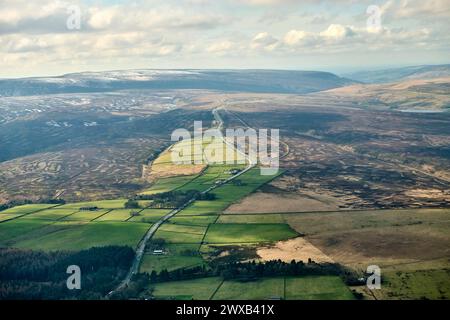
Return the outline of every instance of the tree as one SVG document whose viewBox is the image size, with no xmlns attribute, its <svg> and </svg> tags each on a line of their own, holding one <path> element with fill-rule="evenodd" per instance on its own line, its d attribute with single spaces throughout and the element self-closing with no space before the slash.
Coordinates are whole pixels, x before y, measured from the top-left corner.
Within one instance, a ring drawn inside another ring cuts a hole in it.
<svg viewBox="0 0 450 320">
<path fill-rule="evenodd" d="M 139 202 L 135 200 L 129 199 L 125 204 L 125 208 L 130 209 L 139 209 L 140 207 Z"/>
</svg>

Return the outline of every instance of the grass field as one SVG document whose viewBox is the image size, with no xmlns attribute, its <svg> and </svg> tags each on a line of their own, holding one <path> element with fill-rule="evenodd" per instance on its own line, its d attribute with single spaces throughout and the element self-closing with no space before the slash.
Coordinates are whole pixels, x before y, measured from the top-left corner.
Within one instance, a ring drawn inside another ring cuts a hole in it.
<svg viewBox="0 0 450 320">
<path fill-rule="evenodd" d="M 177 215 L 169 220 L 170 223 L 177 224 L 204 226 L 208 226 L 210 224 L 215 222 L 218 217 L 217 215 L 212 215 L 190 216 L 179 216 Z"/>
<path fill-rule="evenodd" d="M 156 239 L 163 239 L 168 243 L 173 243 L 180 244 L 178 243 L 184 244 L 182 243 L 193 244 L 200 244 L 203 238 L 203 234 L 191 233 L 187 233 L 172 231 L 167 231 L 159 229 L 155 234 L 154 237 Z"/>
<path fill-rule="evenodd" d="M 171 271 L 177 269 L 196 266 L 204 263 L 203 259 L 199 256 L 168 255 L 159 256 L 157 255 L 148 254 L 144 256 L 142 263 L 140 267 L 140 272 L 146 272 L 150 274 L 153 271 L 159 272 L 164 269 Z"/>
<path fill-rule="evenodd" d="M 187 225 L 175 224 L 166 223 L 161 226 L 155 234 L 154 238 L 164 239 L 168 243 L 175 243 L 200 244 L 203 238 L 206 231 L 206 226 Z"/>
<path fill-rule="evenodd" d="M 27 219 L 41 219 L 56 220 L 61 219 L 74 213 L 78 212 L 78 210 L 74 209 L 69 209 L 65 208 L 55 207 L 56 208 L 46 209 L 41 211 L 35 212 L 26 216 Z"/>
<path fill-rule="evenodd" d="M 57 205 L 51 204 L 26 204 L 28 205 L 23 205 L 14 207 L 1 211 L 0 210 L 0 215 L 7 214 L 15 214 L 19 215 L 31 213 L 40 210 L 47 208 L 51 208 Z"/>
<path fill-rule="evenodd" d="M 228 165 L 225 164 L 221 165 L 213 165 L 209 166 L 204 170 L 202 174 L 188 183 L 178 189 L 182 191 L 191 190 L 196 190 L 201 191 L 205 190 L 216 183 L 218 181 L 226 179 L 233 175 L 229 172 L 233 169 L 241 169 L 245 166 L 241 165 Z"/>
<path fill-rule="evenodd" d="M 208 243 L 249 243 L 270 242 L 288 239 L 297 236 L 297 233 L 286 224 L 253 224 L 250 228 L 248 224 L 214 224 L 209 227 L 205 240 Z"/>
<path fill-rule="evenodd" d="M 278 278 L 267 278 L 254 281 L 243 282 L 235 281 L 225 281 L 213 297 L 214 300 L 229 300 L 233 299 L 242 300 L 250 300 L 274 298 L 284 298 L 284 278 L 280 277 Z"/>
<path fill-rule="evenodd" d="M 81 202 L 66 204 L 59 207 L 62 208 L 74 208 L 78 209 L 84 207 L 97 207 L 100 209 L 123 209 L 124 205 L 127 200 L 128 199 L 118 199 L 114 200 L 105 200 L 95 201 Z"/>
<path fill-rule="evenodd" d="M 241 214 L 222 214 L 217 221 L 217 223 L 267 223 L 271 224 L 280 223 L 285 223 L 283 216 L 280 214 L 253 214 L 249 215 Z"/>
<path fill-rule="evenodd" d="M 185 176 L 172 177 L 164 178 L 160 178 L 148 189 L 144 190 L 141 194 L 153 194 L 171 191 L 182 186 L 198 176 L 199 175 L 189 175 Z"/>
<path fill-rule="evenodd" d="M 62 221 L 81 221 L 88 222 L 94 220 L 99 217 L 108 212 L 107 208 L 102 210 L 90 211 L 78 211 L 63 218 Z"/>
<path fill-rule="evenodd" d="M 450 299 L 450 284 L 449 280 L 450 276 L 450 269 L 441 269 L 439 270 L 426 270 L 404 271 L 389 271 L 385 272 L 385 283 L 382 284 L 381 290 L 377 291 L 376 294 L 379 298 L 384 299 Z"/>
<path fill-rule="evenodd" d="M 354 298 L 353 295 L 341 279 L 336 276 L 309 276 L 307 277 L 292 277 L 286 278 L 286 283 L 285 298 L 291 300 L 350 300 Z"/>
<path fill-rule="evenodd" d="M 130 218 L 131 218 L 131 212 L 135 212 L 140 210 L 126 209 L 115 209 L 113 210 L 108 212 L 108 213 L 101 215 L 97 218 L 95 220 L 96 222 L 105 221 L 114 221 L 118 222 L 120 221 L 124 221 Z"/>
<path fill-rule="evenodd" d="M 141 211 L 140 211 L 138 216 L 131 217 L 128 221 L 135 222 L 139 222 L 154 223 L 160 219 L 162 217 L 171 211 L 170 209 L 145 209 Z"/>
<path fill-rule="evenodd" d="M 203 200 L 197 200 L 179 213 L 178 212 L 177 216 L 201 215 L 211 215 L 218 214 L 224 210 L 230 203 L 222 201 L 216 200 L 209 201 Z"/>
<path fill-rule="evenodd" d="M 0 246 L 7 246 L 16 238 L 24 234 L 26 234 L 34 230 L 42 227 L 52 222 L 52 221 L 33 219 L 20 218 L 0 223 Z"/>
<path fill-rule="evenodd" d="M 42 234 L 38 235 L 34 234 L 30 234 L 28 238 L 15 243 L 13 247 L 41 250 L 80 250 L 98 246 L 115 245 L 126 245 L 135 247 L 151 225 L 139 223 L 103 222 L 78 223 L 70 222 L 56 222 L 51 228 L 61 227 L 61 230 L 43 230 Z"/>
<path fill-rule="evenodd" d="M 19 217 L 23 214 L 4 213 L 5 214 L 0 214 L 0 222 L 8 220 Z"/>
<path fill-rule="evenodd" d="M 306 276 L 304 277 L 282 277 L 264 278 L 253 281 L 248 281 L 244 282 L 231 280 L 227 281 L 222 281 L 219 277 L 210 278 L 206 278 L 184 281 L 176 281 L 157 284 L 153 286 L 154 289 L 153 294 L 158 299 L 176 298 L 177 299 L 198 299 L 229 300 L 261 300 L 273 298 L 279 299 L 298 300 L 315 300 L 319 299 L 330 300 L 350 300 L 354 298 L 353 295 L 340 278 L 335 276 Z"/>
<path fill-rule="evenodd" d="M 173 298 L 171 299 L 190 300 L 194 299 L 199 300 L 208 300 L 213 294 L 222 281 L 219 277 L 211 277 L 209 278 L 205 278 L 192 280 L 182 281 L 167 282 L 158 284 L 153 287 L 154 288 L 153 295 L 158 299 L 166 299 Z"/>
</svg>

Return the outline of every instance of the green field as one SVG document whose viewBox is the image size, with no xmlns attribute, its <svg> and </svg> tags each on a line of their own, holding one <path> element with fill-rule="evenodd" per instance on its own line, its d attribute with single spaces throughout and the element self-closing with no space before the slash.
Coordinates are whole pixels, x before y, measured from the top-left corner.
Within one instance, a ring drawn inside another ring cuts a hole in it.
<svg viewBox="0 0 450 320">
<path fill-rule="evenodd" d="M 173 224 L 169 223 L 165 223 L 157 231 L 154 236 L 155 239 L 164 239 L 168 243 L 183 243 L 200 244 L 203 238 L 207 228 L 205 226 L 189 225 Z"/>
<path fill-rule="evenodd" d="M 94 220 L 99 217 L 105 214 L 109 210 L 105 209 L 104 210 L 86 211 L 78 211 L 74 213 L 63 218 L 62 221 L 81 221 L 88 222 Z"/>
<path fill-rule="evenodd" d="M 124 208 L 125 203 L 128 199 L 118 199 L 114 200 L 107 200 L 93 201 L 81 202 L 66 204 L 59 207 L 62 208 L 74 208 L 78 209 L 84 207 L 97 207 L 101 209 L 120 209 Z"/>
<path fill-rule="evenodd" d="M 115 210 L 110 211 L 105 214 L 102 215 L 95 219 L 96 222 L 105 221 L 114 221 L 118 222 L 120 221 L 124 221 L 131 218 L 131 212 L 136 212 L 140 210 L 126 209 L 113 209 Z"/>
<path fill-rule="evenodd" d="M 178 216 L 178 215 L 168 220 L 169 223 L 199 226 L 207 226 L 212 223 L 213 223 L 217 220 L 218 216 L 216 215 L 211 215 L 189 216 Z"/>
<path fill-rule="evenodd" d="M 213 297 L 214 300 L 253 300 L 259 299 L 280 298 L 284 298 L 284 278 L 280 277 L 275 278 L 267 278 L 254 281 L 243 282 L 235 281 L 225 281 Z"/>
<path fill-rule="evenodd" d="M 146 272 L 150 274 L 153 271 L 159 272 L 164 269 L 171 271 L 177 269 L 191 267 L 203 264 L 204 263 L 203 259 L 199 256 L 168 255 L 156 255 L 148 254 L 144 256 L 142 263 L 140 267 L 140 272 Z"/>
<path fill-rule="evenodd" d="M 16 238 L 20 236 L 28 233 L 36 229 L 42 228 L 53 221 L 33 219 L 20 218 L 0 223 L 0 246 L 7 246 Z"/>
<path fill-rule="evenodd" d="M 252 224 L 250 228 L 248 224 L 214 224 L 209 227 L 205 240 L 208 243 L 222 244 L 233 243 L 248 243 L 271 242 L 288 239 L 297 236 L 297 233 L 286 224 Z"/>
<path fill-rule="evenodd" d="M 438 269 L 434 270 L 425 270 L 403 271 L 386 271 L 384 274 L 385 283 L 383 283 L 381 289 L 376 292 L 377 296 L 382 299 L 428 299 L 450 299 L 450 269 Z"/>
<path fill-rule="evenodd" d="M 172 210 L 169 209 L 145 209 L 141 211 L 140 211 L 138 216 L 131 217 L 128 221 L 134 222 L 138 222 L 155 223 Z"/>
<path fill-rule="evenodd" d="M 191 233 L 187 233 L 172 231 L 167 231 L 159 229 L 158 230 L 154 235 L 154 239 L 163 239 L 168 243 L 174 243 L 179 244 L 177 243 L 196 244 L 200 244 L 203 238 L 203 234 Z"/>
<path fill-rule="evenodd" d="M 14 207 L 1 211 L 0 210 L 0 215 L 7 214 L 17 214 L 19 215 L 31 213 L 40 210 L 47 208 L 51 208 L 57 205 L 51 204 L 26 204 L 28 205 L 23 205 Z"/>
<path fill-rule="evenodd" d="M 205 200 L 197 200 L 179 213 L 178 212 L 177 216 L 190 215 L 211 215 L 218 214 L 228 207 L 230 203 L 222 201 L 216 200 L 207 201 Z"/>
<path fill-rule="evenodd" d="M 177 189 L 183 191 L 192 190 L 196 190 L 201 191 L 205 190 L 216 183 L 218 181 L 226 179 L 232 176 L 229 170 L 236 169 L 241 169 L 246 166 L 240 165 L 228 165 L 222 164 L 224 165 L 212 165 L 207 167 L 202 174 L 188 183 Z"/>
<path fill-rule="evenodd" d="M 197 175 L 185 175 L 187 176 L 182 176 L 163 178 L 158 179 L 149 189 L 144 190 L 141 194 L 153 194 L 171 191 L 173 190 L 181 187 L 190 181 L 197 177 Z"/>
<path fill-rule="evenodd" d="M 49 232 L 43 231 L 41 235 L 31 237 L 15 243 L 13 247 L 41 250 L 80 250 L 98 246 L 117 245 L 127 245 L 132 247 L 136 247 L 138 243 L 150 226 L 149 224 L 136 223 L 106 222 L 75 223 L 71 222 L 57 222 L 51 227 L 61 227 L 61 230 Z"/>
<path fill-rule="evenodd" d="M 252 281 L 244 281 L 246 282 L 231 280 L 223 281 L 217 277 L 204 278 L 185 281 L 175 281 L 156 284 L 152 287 L 154 296 L 158 299 L 176 298 L 177 299 L 193 299 L 234 300 L 253 300 L 276 299 L 301 300 L 349 300 L 354 299 L 353 295 L 340 278 L 335 276 L 307 276 L 303 277 L 280 277 L 264 278 Z"/>
<path fill-rule="evenodd" d="M 168 299 L 170 298 L 175 299 L 190 300 L 194 299 L 201 300 L 208 300 L 213 294 L 222 281 L 219 277 L 210 277 L 209 278 L 195 279 L 196 280 L 178 281 L 168 282 L 157 284 L 153 286 L 153 295 L 158 299 Z"/>
<path fill-rule="evenodd" d="M 0 214 L 0 222 L 8 220 L 19 217 L 23 214 L 18 214 L 8 213 L 10 214 L 5 213 L 4 214 Z"/>
<path fill-rule="evenodd" d="M 76 209 L 71 209 L 58 207 L 54 207 L 56 208 L 46 209 L 41 211 L 35 212 L 26 216 L 27 219 L 39 219 L 56 220 L 61 219 L 65 217 L 75 213 L 79 211 Z"/>
<path fill-rule="evenodd" d="M 336 276 L 308 276 L 306 277 L 292 277 L 286 278 L 286 285 L 285 298 L 292 300 L 350 300 L 354 298 L 353 295 L 341 279 Z"/>
<path fill-rule="evenodd" d="M 278 223 L 284 223 L 284 220 L 282 214 L 226 214 L 222 214 L 217 221 L 217 223 L 267 223 L 271 224 Z"/>
</svg>

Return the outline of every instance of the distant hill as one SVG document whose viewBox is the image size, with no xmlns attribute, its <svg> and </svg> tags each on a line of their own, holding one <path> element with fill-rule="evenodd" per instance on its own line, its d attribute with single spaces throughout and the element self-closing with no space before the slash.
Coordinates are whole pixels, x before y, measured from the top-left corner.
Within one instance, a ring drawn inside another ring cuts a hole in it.
<svg viewBox="0 0 450 320">
<path fill-rule="evenodd" d="M 372 71 L 362 71 L 353 73 L 345 74 L 345 77 L 353 80 L 365 83 L 379 83 L 394 82 L 406 80 L 421 79 L 429 79 L 450 77 L 450 63 L 445 65 L 431 65 L 415 66 L 389 69 Z"/>
<path fill-rule="evenodd" d="M 300 94 L 321 91 L 353 84 L 354 81 L 327 72 L 305 71 L 258 70 L 129 70 L 125 71 L 88 72 L 68 74 L 60 76 L 12 79 L 0 79 L 0 96 L 38 95 L 43 94 L 69 93 L 101 92 L 131 89 L 198 89 L 245 92 L 288 93 L 296 93 Z"/>
<path fill-rule="evenodd" d="M 341 101 L 345 99 L 361 107 L 374 108 L 386 108 L 394 110 L 417 112 L 424 111 L 450 111 L 450 77 L 445 78 L 427 79 L 412 79 L 395 82 L 379 84 L 357 84 L 344 87 L 336 88 L 313 94 L 315 95 L 326 96 L 332 100 L 336 100 Z"/>
</svg>

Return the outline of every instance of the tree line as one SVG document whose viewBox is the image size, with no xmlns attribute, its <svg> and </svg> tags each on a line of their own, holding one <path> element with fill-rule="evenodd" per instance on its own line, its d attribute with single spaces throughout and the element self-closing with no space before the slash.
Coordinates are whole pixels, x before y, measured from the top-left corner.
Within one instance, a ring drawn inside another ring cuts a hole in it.
<svg viewBox="0 0 450 320">
<path fill-rule="evenodd" d="M 138 200 L 152 200 L 148 207 L 149 208 L 168 208 L 172 209 L 177 208 L 181 206 L 191 199 L 196 200 L 215 200 L 217 196 L 213 193 L 202 193 L 196 190 L 189 190 L 185 191 L 171 191 L 160 193 L 148 195 L 137 195 L 132 199 L 127 202 L 125 206 L 128 208 L 139 208 Z"/>
<path fill-rule="evenodd" d="M 248 262 L 238 262 L 223 264 L 213 264 L 208 267 L 205 265 L 188 268 L 184 268 L 171 271 L 165 269 L 159 272 L 152 271 L 149 277 L 150 282 L 156 283 L 161 282 L 193 279 L 198 278 L 219 276 L 227 280 L 252 281 L 264 277 L 287 276 L 335 275 L 341 277 L 347 285 L 354 285 L 361 284 L 357 273 L 337 263 L 316 263 L 310 260 L 306 264 L 305 262 L 292 260 L 289 264 L 280 260 L 274 260 L 266 262 L 258 262 L 254 261 Z"/>
<path fill-rule="evenodd" d="M 31 204 L 64 204 L 67 202 L 63 199 L 43 198 L 37 201 L 33 201 L 28 199 L 20 200 L 13 200 L 6 203 L 0 204 L 0 211 L 3 211 L 13 207 L 22 205 Z"/>
<path fill-rule="evenodd" d="M 103 247 L 96 247 L 76 252 L 60 251 L 49 252 L 6 248 L 0 248 L 0 299 L 49 299 L 53 300 L 66 299 L 101 299 L 121 282 L 130 268 L 135 255 L 134 251 L 131 247 L 121 246 L 107 246 Z M 69 265 L 78 265 L 81 270 L 81 290 L 69 290 L 66 285 L 67 278 L 71 275 L 66 273 Z"/>
</svg>

